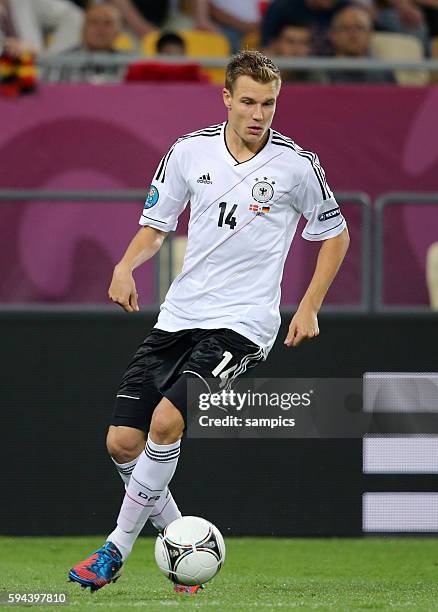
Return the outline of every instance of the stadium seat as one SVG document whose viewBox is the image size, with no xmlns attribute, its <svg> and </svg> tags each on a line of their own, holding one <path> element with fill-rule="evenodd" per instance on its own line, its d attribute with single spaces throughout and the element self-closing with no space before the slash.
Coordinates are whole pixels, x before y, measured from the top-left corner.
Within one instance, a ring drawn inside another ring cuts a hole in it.
<svg viewBox="0 0 438 612">
<path fill-rule="evenodd" d="M 184 260 L 185 253 L 187 244 L 187 236 L 183 235 L 173 237 L 172 242 L 172 281 L 181 272 Z"/>
<path fill-rule="evenodd" d="M 124 78 L 125 82 L 144 82 L 148 81 L 157 82 L 209 82 L 209 77 L 205 73 L 199 64 L 186 62 L 182 64 L 169 64 L 158 61 L 150 60 L 145 59 L 139 62 L 134 62 L 129 65 Z"/>
<path fill-rule="evenodd" d="M 431 53 L 433 59 L 438 58 L 438 36 L 431 39 Z M 430 82 L 434 84 L 438 84 L 438 72 L 436 71 L 435 71 L 431 73 L 430 78 Z"/>
<path fill-rule="evenodd" d="M 418 39 L 412 36 L 396 33 L 382 32 L 377 32 L 373 34 L 371 42 L 371 53 L 374 58 L 390 60 L 404 60 L 421 61 L 424 57 L 424 52 L 421 44 Z M 402 85 L 426 85 L 429 81 L 429 74 L 425 71 L 396 70 L 395 76 L 398 83 Z"/>
<path fill-rule="evenodd" d="M 178 236 L 173 236 L 170 240 L 166 240 L 160 250 L 159 257 L 159 281 L 160 293 L 159 297 L 160 301 L 163 301 L 167 292 L 168 288 L 173 280 L 180 274 L 183 265 L 187 242 L 187 235 L 182 235 Z M 172 265 L 170 262 L 171 255 L 170 250 L 172 251 Z"/>
<path fill-rule="evenodd" d="M 426 263 L 426 277 L 430 301 L 431 308 L 438 311 L 438 242 L 436 242 L 431 244 L 427 252 Z"/>
<path fill-rule="evenodd" d="M 130 52 L 134 50 L 136 46 L 136 44 L 133 39 L 129 34 L 123 32 L 123 33 L 119 34 L 115 42 L 114 48 L 118 51 L 126 52 Z"/>
<path fill-rule="evenodd" d="M 218 33 L 214 33 L 197 30 L 184 30 L 179 33 L 186 43 L 187 55 L 189 57 L 203 56 L 208 57 L 222 57 L 227 58 L 230 54 L 230 47 L 227 39 L 222 35 Z M 143 54 L 149 56 L 156 56 L 156 43 L 161 33 L 153 32 L 144 37 L 142 41 L 141 48 Z M 211 82 L 222 84 L 224 80 L 225 69 L 221 68 L 208 68 L 204 71 L 209 75 Z"/>
</svg>

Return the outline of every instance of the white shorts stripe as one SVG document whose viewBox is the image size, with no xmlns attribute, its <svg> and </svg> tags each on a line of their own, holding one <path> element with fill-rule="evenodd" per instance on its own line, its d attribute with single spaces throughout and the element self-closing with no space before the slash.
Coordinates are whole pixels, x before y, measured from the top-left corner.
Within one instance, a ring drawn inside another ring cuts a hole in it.
<svg viewBox="0 0 438 612">
<path fill-rule="evenodd" d="M 121 397 L 137 400 L 141 400 L 139 399 L 141 398 L 132 396 L 121 394 L 119 394 L 115 397 Z"/>
</svg>

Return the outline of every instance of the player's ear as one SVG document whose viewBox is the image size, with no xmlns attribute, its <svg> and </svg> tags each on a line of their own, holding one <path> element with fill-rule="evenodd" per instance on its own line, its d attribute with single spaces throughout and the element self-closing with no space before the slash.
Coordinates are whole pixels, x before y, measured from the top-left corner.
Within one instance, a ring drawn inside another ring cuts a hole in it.
<svg viewBox="0 0 438 612">
<path fill-rule="evenodd" d="M 223 96 L 223 100 L 224 104 L 227 109 L 227 110 L 231 110 L 231 93 L 227 88 L 223 88 L 222 92 Z"/>
</svg>

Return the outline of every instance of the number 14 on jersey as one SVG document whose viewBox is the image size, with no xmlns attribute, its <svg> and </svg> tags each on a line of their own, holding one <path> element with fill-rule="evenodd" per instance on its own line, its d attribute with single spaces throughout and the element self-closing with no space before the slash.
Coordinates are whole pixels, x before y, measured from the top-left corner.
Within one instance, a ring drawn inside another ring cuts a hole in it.
<svg viewBox="0 0 438 612">
<path fill-rule="evenodd" d="M 224 227 L 224 225 L 228 225 L 230 230 L 233 230 L 237 224 L 237 220 L 234 214 L 237 208 L 236 204 L 232 205 L 231 209 L 227 213 L 227 208 L 228 204 L 225 202 L 221 202 L 219 205 L 220 212 L 218 222 L 218 227 Z"/>
</svg>

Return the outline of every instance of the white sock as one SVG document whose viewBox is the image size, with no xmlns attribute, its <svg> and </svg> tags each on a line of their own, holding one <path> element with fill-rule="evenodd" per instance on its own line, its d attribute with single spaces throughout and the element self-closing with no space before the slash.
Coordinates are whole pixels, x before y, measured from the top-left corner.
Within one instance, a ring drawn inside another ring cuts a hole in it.
<svg viewBox="0 0 438 612">
<path fill-rule="evenodd" d="M 156 504 L 149 518 L 152 524 L 158 531 L 162 531 L 165 527 L 173 521 L 181 517 L 181 513 L 170 491 L 167 487 Z"/>
<path fill-rule="evenodd" d="M 117 526 L 107 539 L 115 544 L 119 549 L 124 560 L 129 554 L 138 536 L 170 481 L 175 471 L 180 451 L 180 441 L 167 445 L 157 445 L 148 437 L 145 450 L 138 459 L 131 476 L 120 511 L 117 521 Z"/>
<path fill-rule="evenodd" d="M 176 519 L 181 517 L 181 513 L 168 487 L 167 486 L 157 503 L 156 503 L 150 516 L 150 520 L 152 524 L 158 531 L 162 531 L 166 526 Z M 127 463 L 120 464 L 112 458 L 116 468 L 125 485 L 125 488 L 127 488 L 133 471 L 139 457 L 136 458 Z"/>
<path fill-rule="evenodd" d="M 115 461 L 115 459 L 111 457 L 114 464 L 117 470 L 125 485 L 126 489 L 128 486 L 131 475 L 139 458 L 139 456 L 134 459 L 128 462 L 121 464 Z"/>
</svg>

